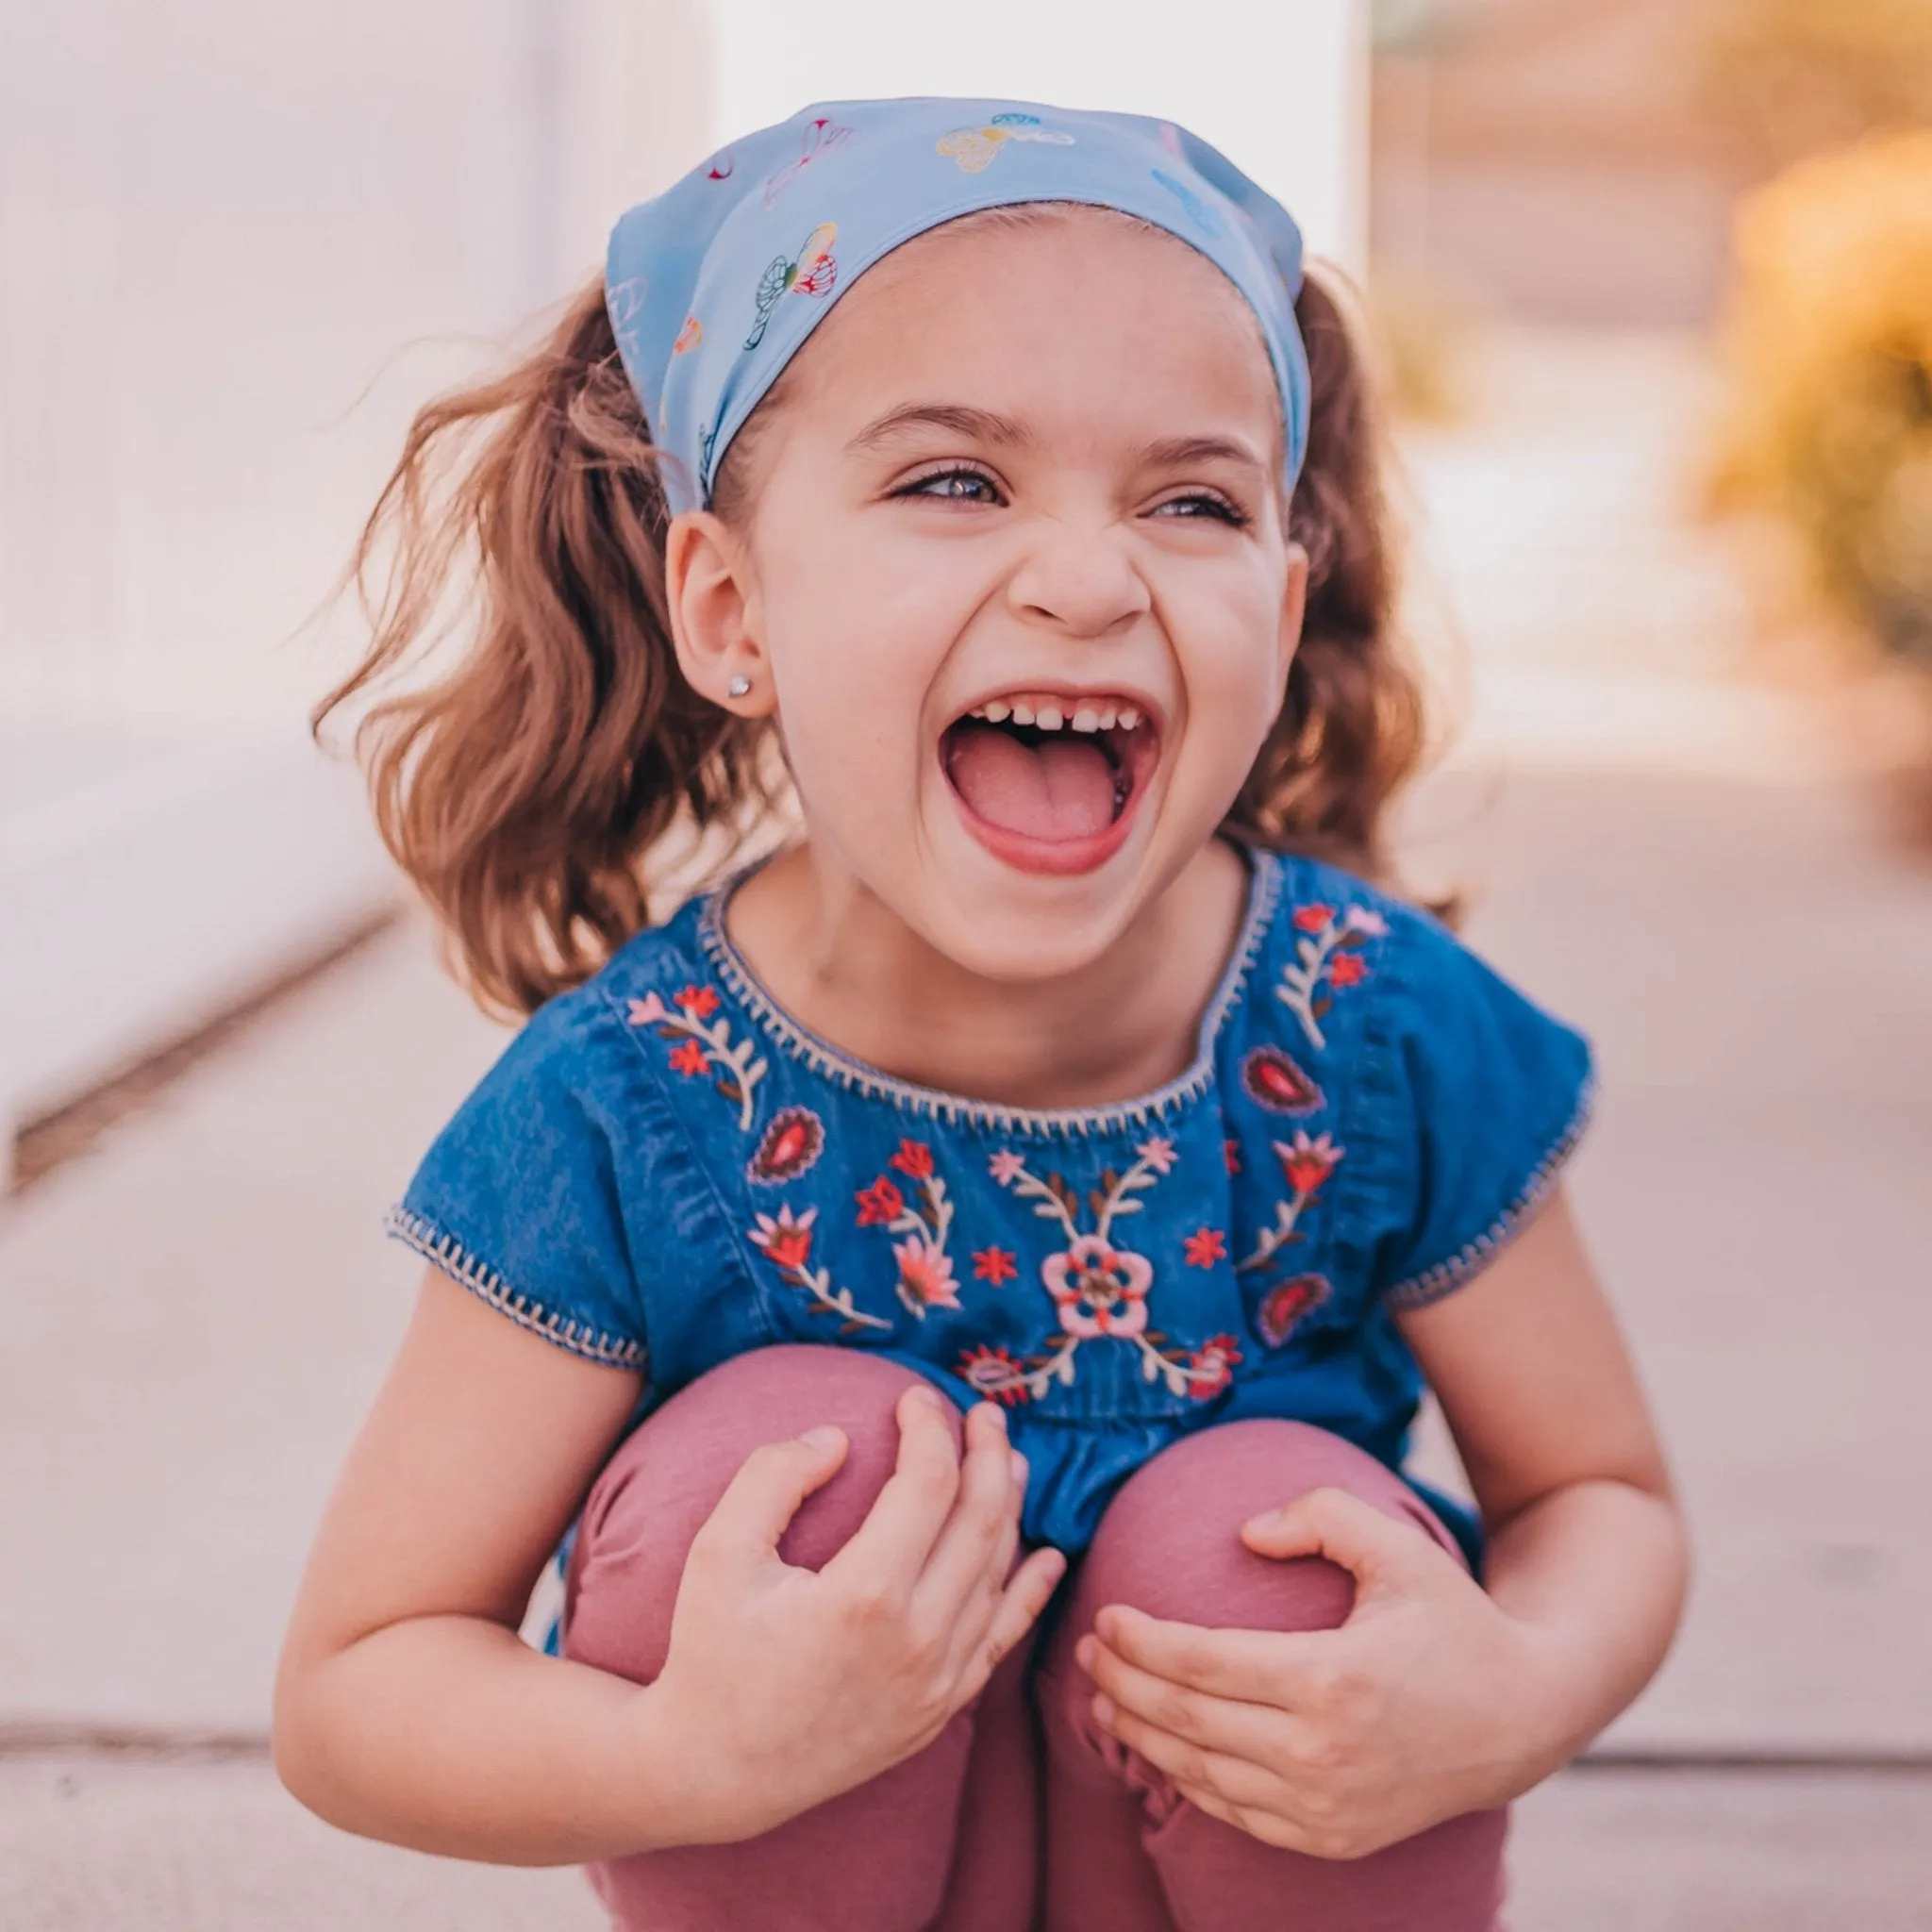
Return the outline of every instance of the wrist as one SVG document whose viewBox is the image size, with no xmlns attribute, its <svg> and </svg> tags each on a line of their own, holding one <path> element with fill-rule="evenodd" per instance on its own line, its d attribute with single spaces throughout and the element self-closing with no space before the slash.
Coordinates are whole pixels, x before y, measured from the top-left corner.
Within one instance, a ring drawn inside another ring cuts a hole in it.
<svg viewBox="0 0 1932 1932">
<path fill-rule="evenodd" d="M 637 1853 L 663 1850 L 684 1845 L 730 1843 L 763 1835 L 792 1814 L 783 1807 L 779 1779 L 739 1760 L 719 1734 L 717 1724 L 694 1722 L 670 1686 L 662 1680 L 638 1690 L 628 1724 L 626 1789 L 631 1795 L 627 1823 Z"/>
<path fill-rule="evenodd" d="M 1599 1688 L 1588 1660 L 1548 1628 L 1509 1616 L 1512 1641 L 1511 1678 L 1517 1689 L 1510 1702 L 1509 1727 L 1514 1745 L 1511 1799 L 1570 1764 L 1605 1723 Z"/>
</svg>

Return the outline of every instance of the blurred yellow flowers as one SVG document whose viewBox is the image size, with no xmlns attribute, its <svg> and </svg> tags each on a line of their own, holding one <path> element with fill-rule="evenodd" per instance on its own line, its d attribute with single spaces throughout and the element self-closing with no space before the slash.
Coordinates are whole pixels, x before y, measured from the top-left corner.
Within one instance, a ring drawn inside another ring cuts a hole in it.
<svg viewBox="0 0 1932 1932">
<path fill-rule="evenodd" d="M 1932 128 L 1887 136 L 1801 162 L 1746 198 L 1738 219 L 1736 278 L 1723 337 L 1729 398 L 1712 480 L 1715 507 L 1768 510 L 1785 521 L 1802 542 L 1819 587 L 1889 650 L 1932 665 Z"/>
</svg>

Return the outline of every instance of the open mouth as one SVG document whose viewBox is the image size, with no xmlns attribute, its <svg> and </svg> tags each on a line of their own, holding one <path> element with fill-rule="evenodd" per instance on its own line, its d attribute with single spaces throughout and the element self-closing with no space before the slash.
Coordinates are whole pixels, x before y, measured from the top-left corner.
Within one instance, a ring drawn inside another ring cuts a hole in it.
<svg viewBox="0 0 1932 1932">
<path fill-rule="evenodd" d="M 1026 870 L 1059 873 L 1087 871 L 1105 861 L 1124 839 L 1139 798 L 1159 758 L 1157 724 L 1143 704 L 1116 693 L 1022 691 L 990 700 L 955 720 L 941 738 L 941 762 L 971 831 L 997 856 Z"/>
</svg>

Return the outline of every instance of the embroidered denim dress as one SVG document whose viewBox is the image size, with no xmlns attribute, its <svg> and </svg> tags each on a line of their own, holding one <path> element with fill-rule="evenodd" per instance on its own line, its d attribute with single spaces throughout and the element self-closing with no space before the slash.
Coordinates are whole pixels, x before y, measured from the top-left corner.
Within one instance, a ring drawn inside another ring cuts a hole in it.
<svg viewBox="0 0 1932 1932">
<path fill-rule="evenodd" d="M 393 1231 L 510 1319 L 573 1353 L 645 1375 L 641 1414 L 729 1357 L 775 1342 L 828 1343 L 882 1353 L 928 1375 L 958 1402 L 1000 1401 L 1032 1466 L 1025 1531 L 1077 1553 L 1124 1478 L 1180 1435 L 1241 1417 L 1288 1417 L 1324 1426 L 1399 1469 L 1422 1381 L 1391 1316 L 1450 1293 L 1477 1272 L 1550 1187 L 1588 1112 L 1591 1056 L 1584 1041 L 1509 987 L 1428 916 L 1313 860 L 1254 853 L 1245 924 L 1184 1074 L 1143 1099 L 1086 1110 L 1000 1108 L 904 1083 L 844 1056 L 774 1006 L 725 935 L 725 887 L 627 944 L 592 980 L 541 1008 L 436 1141 L 390 1223 Z"/>
</svg>

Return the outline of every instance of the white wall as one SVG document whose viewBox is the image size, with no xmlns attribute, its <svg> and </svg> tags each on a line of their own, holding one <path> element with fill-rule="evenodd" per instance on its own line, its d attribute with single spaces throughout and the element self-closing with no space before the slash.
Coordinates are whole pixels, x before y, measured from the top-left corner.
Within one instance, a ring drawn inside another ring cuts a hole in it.
<svg viewBox="0 0 1932 1932">
<path fill-rule="evenodd" d="M 1291 208 L 1317 252 L 1358 274 L 1366 256 L 1368 47 L 1365 0 L 1224 0 L 1207 8 L 1175 7 L 1171 0 L 972 0 L 970 5 L 932 6 L 918 0 L 713 0 L 719 48 L 719 113 L 726 133 L 769 125 L 813 100 L 913 93 L 1012 96 L 1073 107 L 1144 112 L 1177 120 L 1220 147 Z"/>
</svg>

